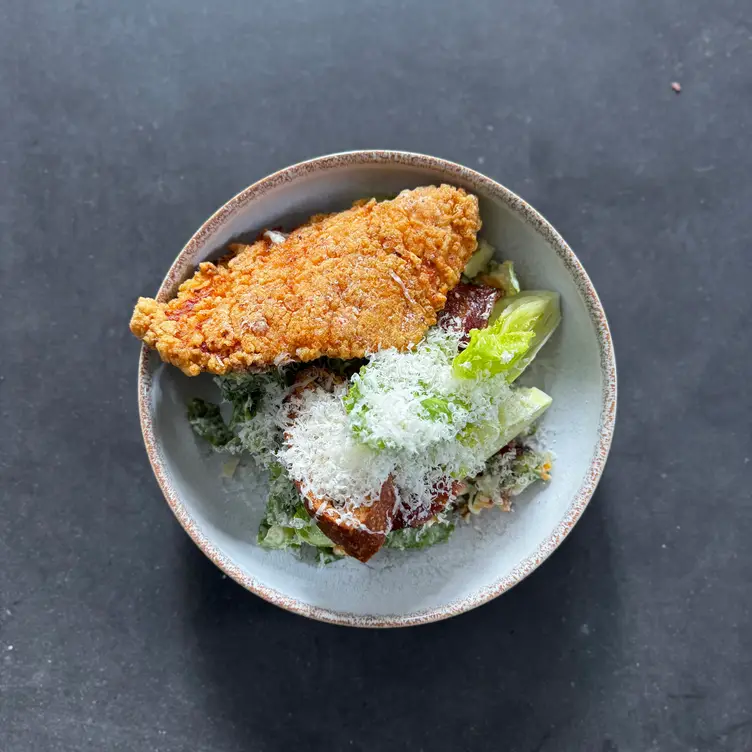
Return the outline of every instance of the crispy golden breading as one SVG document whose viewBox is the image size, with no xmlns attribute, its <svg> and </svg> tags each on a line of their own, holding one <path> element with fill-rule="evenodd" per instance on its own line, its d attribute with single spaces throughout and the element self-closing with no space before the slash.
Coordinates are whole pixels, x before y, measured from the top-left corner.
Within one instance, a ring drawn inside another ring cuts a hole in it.
<svg viewBox="0 0 752 752">
<path fill-rule="evenodd" d="M 310 361 L 323 356 L 350 359 L 387 347 L 404 349 L 422 339 L 428 327 L 436 323 L 436 312 L 445 305 L 447 291 L 457 284 L 464 267 L 475 249 L 480 222 L 477 198 L 457 188 L 442 184 L 402 192 L 395 200 L 358 202 L 348 211 L 314 217 L 279 244 L 263 237 L 251 245 L 232 246 L 233 254 L 216 263 L 201 263 L 195 275 L 180 286 L 177 297 L 166 304 L 140 297 L 130 324 L 133 333 L 159 352 L 161 358 L 193 376 L 205 370 L 216 374 L 263 367 L 289 361 Z"/>
</svg>

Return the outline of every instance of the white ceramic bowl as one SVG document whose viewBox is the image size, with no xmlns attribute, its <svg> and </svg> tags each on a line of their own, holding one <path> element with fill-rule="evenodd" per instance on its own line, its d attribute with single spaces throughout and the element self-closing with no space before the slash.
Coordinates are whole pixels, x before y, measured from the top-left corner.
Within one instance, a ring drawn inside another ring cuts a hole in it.
<svg viewBox="0 0 752 752">
<path fill-rule="evenodd" d="M 367 566 L 348 559 L 322 568 L 300 561 L 286 552 L 267 552 L 255 544 L 257 527 L 265 506 L 265 481 L 247 468 L 231 480 L 221 477 L 223 457 L 211 454 L 193 435 L 185 417 L 185 402 L 190 396 L 213 394 L 214 387 L 209 377 L 188 378 L 144 348 L 140 359 L 139 402 L 144 440 L 156 477 L 173 512 L 197 545 L 222 570 L 252 592 L 284 608 L 309 617 L 352 626 L 408 626 L 446 618 L 471 609 L 508 590 L 536 568 L 561 543 L 585 509 L 601 475 L 611 442 L 616 410 L 616 373 L 614 355 L 606 318 L 594 288 L 577 258 L 550 224 L 524 201 L 491 179 L 465 167 L 433 157 L 401 152 L 363 151 L 328 156 L 294 165 L 259 181 L 230 200 L 201 227 L 178 256 L 158 291 L 158 300 L 167 301 L 200 261 L 217 256 L 231 239 L 269 227 L 292 228 L 314 213 L 348 208 L 354 199 L 444 182 L 464 187 L 479 196 L 483 236 L 498 249 L 499 259 L 513 259 L 524 287 L 556 290 L 561 294 L 563 322 L 528 376 L 555 399 L 542 424 L 556 459 L 551 484 L 538 484 L 517 499 L 514 512 L 485 511 L 473 525 L 459 525 L 449 543 L 416 552 L 381 551 Z"/>
</svg>

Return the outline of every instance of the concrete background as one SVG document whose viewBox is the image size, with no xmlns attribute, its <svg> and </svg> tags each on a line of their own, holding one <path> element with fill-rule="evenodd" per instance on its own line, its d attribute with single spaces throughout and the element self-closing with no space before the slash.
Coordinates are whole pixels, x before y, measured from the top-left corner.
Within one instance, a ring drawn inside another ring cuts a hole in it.
<svg viewBox="0 0 752 752">
<path fill-rule="evenodd" d="M 752 6 L 741 0 L 454 2 L 250 2 L 37 0 L 0 6 L 0 740 L 1 752 L 126 750 L 214 752 L 300 750 L 504 750 L 508 752 L 672 752 L 752 750 L 752 472 L 750 346 L 752 262 Z M 163 503 L 140 440 L 135 397 L 137 343 L 126 327 L 136 296 L 153 293 L 168 265 L 197 226 L 235 192 L 279 167 L 322 153 L 374 147 L 423 151 L 477 167 L 525 197 L 553 222 L 586 264 L 611 319 L 620 372 L 620 411 L 610 464 L 590 508 L 562 548 L 527 581 L 490 605 L 445 623 L 397 632 L 359 632 L 306 621 L 264 603 L 223 577 L 192 545 Z"/>
</svg>

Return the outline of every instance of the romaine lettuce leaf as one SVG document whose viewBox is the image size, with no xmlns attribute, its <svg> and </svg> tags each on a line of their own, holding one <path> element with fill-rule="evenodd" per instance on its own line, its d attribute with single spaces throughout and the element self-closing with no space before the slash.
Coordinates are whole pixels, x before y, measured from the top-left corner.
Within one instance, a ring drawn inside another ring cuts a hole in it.
<svg viewBox="0 0 752 752">
<path fill-rule="evenodd" d="M 549 481 L 553 458 L 547 453 L 539 452 L 526 445 L 513 442 L 490 459 L 482 473 L 465 483 L 465 489 L 463 493 L 467 511 L 476 515 L 485 509 L 495 506 L 510 512 L 512 500 L 536 481 Z"/>
<path fill-rule="evenodd" d="M 281 465 L 275 463 L 270 466 L 269 475 L 269 494 L 264 518 L 260 524 L 257 540 L 262 547 L 269 549 L 299 549 L 303 544 L 319 549 L 331 550 L 335 544 L 323 534 L 307 511 L 294 484 Z"/>
<path fill-rule="evenodd" d="M 413 528 L 405 528 L 389 532 L 386 537 L 385 547 L 401 550 L 412 549 L 423 549 L 439 543 L 443 543 L 448 540 L 455 527 L 453 523 L 447 522 L 437 522 L 430 525 L 425 525 Z"/>
<path fill-rule="evenodd" d="M 225 450 L 237 442 L 237 438 L 225 423 L 221 415 L 219 406 L 199 398 L 195 398 L 189 401 L 187 408 L 187 417 L 190 425 L 196 435 L 205 440 L 217 449 Z"/>
<path fill-rule="evenodd" d="M 263 466 L 268 465 L 280 441 L 281 433 L 276 423 L 275 417 L 286 391 L 284 376 L 274 369 L 269 372 L 257 374 L 230 374 L 214 378 L 223 400 L 232 404 L 232 413 L 228 424 L 223 420 L 219 406 L 198 398 L 190 400 L 187 407 L 188 420 L 196 435 L 204 439 L 219 451 L 236 454 L 247 450 Z"/>
<path fill-rule="evenodd" d="M 511 395 L 500 403 L 498 421 L 487 421 L 466 426 L 458 436 L 458 441 L 462 444 L 482 450 L 486 457 L 491 457 L 511 441 L 529 428 L 535 421 L 539 419 L 552 402 L 552 398 L 537 388 L 519 388 L 512 389 Z"/>
<path fill-rule="evenodd" d="M 508 297 L 520 293 L 521 287 L 515 272 L 513 262 L 507 260 L 500 264 L 490 261 L 486 268 L 474 278 L 474 282 L 496 288 L 502 292 L 504 296 Z"/>
<path fill-rule="evenodd" d="M 223 400 L 232 404 L 233 412 L 229 425 L 230 429 L 253 419 L 258 413 L 261 406 L 272 390 L 282 390 L 285 384 L 283 375 L 277 370 L 256 374 L 242 373 L 231 373 L 214 379 L 220 390 Z"/>
<path fill-rule="evenodd" d="M 335 553 L 333 549 L 325 547 L 319 547 L 317 550 L 317 560 L 319 565 L 322 566 L 338 561 L 339 561 L 345 557 L 341 554 Z"/>
<path fill-rule="evenodd" d="M 480 273 L 484 271 L 493 257 L 495 250 L 487 241 L 481 239 L 478 243 L 477 249 L 465 266 L 464 273 L 468 278 L 473 278 Z"/>
<path fill-rule="evenodd" d="M 544 291 L 530 291 L 508 298 L 503 298 L 496 306 L 486 329 L 471 331 L 468 347 L 456 356 L 453 362 L 453 372 L 457 378 L 479 378 L 490 375 L 504 374 L 509 383 L 513 382 L 529 364 L 557 327 L 561 319 L 559 293 Z"/>
</svg>

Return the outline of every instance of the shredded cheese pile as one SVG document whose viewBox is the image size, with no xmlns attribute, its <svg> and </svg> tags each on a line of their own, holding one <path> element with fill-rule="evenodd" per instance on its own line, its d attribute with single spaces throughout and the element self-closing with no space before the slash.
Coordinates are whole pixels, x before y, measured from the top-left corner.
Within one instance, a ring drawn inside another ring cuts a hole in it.
<svg viewBox="0 0 752 752">
<path fill-rule="evenodd" d="M 369 497 L 377 496 L 393 468 L 391 458 L 364 445 L 356 440 L 350 430 L 349 417 L 343 405 L 343 398 L 347 388 L 347 384 L 337 387 L 331 392 L 319 387 L 305 390 L 291 402 L 285 422 L 285 441 L 278 454 L 279 460 L 284 464 L 292 478 L 300 483 L 302 491 L 320 497 L 326 497 L 336 502 L 357 504 Z"/>
<path fill-rule="evenodd" d="M 451 362 L 457 350 L 458 334 L 434 328 L 421 343 L 408 353 L 391 349 L 375 353 L 368 364 L 350 383 L 328 391 L 320 387 L 302 392 L 294 401 L 283 427 L 286 439 L 277 456 L 305 492 L 329 499 L 344 509 L 377 497 L 383 483 L 391 474 L 398 494 L 398 504 L 409 513 L 429 508 L 437 493 L 451 494 L 453 480 L 477 474 L 484 466 L 489 451 L 482 441 L 466 442 L 458 440 L 466 426 L 498 421 L 500 409 L 512 392 L 502 376 L 477 380 L 457 379 L 452 375 Z"/>
</svg>

